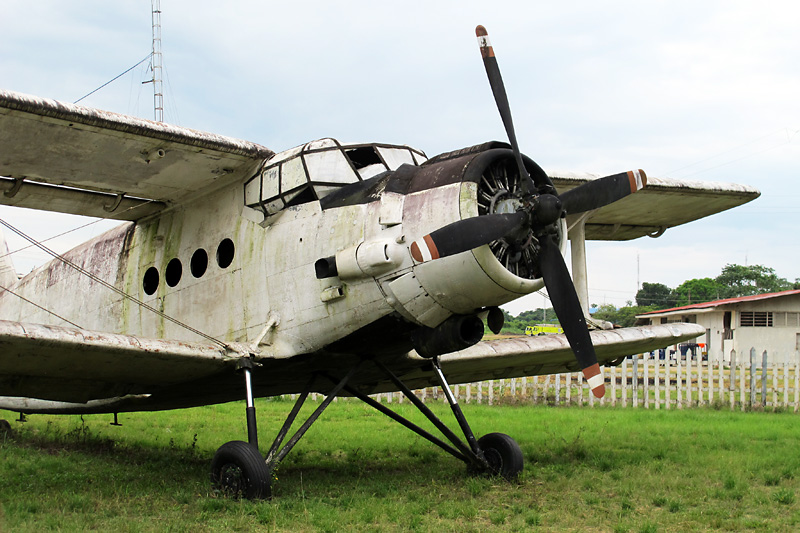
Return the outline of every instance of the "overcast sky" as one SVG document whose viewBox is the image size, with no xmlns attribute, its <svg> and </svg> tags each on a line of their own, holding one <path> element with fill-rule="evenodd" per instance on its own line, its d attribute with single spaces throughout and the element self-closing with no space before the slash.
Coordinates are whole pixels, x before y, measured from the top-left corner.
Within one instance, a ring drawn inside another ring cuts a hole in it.
<svg viewBox="0 0 800 533">
<path fill-rule="evenodd" d="M 474 34 L 476 24 L 487 26 L 505 80 L 522 150 L 547 170 L 585 171 L 604 175 L 641 167 L 651 176 L 748 184 L 761 189 L 762 197 L 742 207 L 668 231 L 659 239 L 588 243 L 590 302 L 623 305 L 634 298 L 638 282 L 658 282 L 674 287 L 690 278 L 715 277 L 727 263 L 766 265 L 788 280 L 799 278 L 800 179 L 800 4 L 796 1 L 606 1 L 602 2 L 460 1 L 316 1 L 295 2 L 163 0 L 161 4 L 165 83 L 165 122 L 258 142 L 278 152 L 320 137 L 410 144 L 431 155 L 493 139 L 506 140 L 488 85 Z M 0 28 L 0 88 L 74 102 L 145 58 L 151 51 L 151 7 L 149 1 L 4 0 Z M 147 61 L 80 104 L 153 119 Z M 41 240 L 86 223 L 85 219 L 0 207 L 0 216 Z M 13 255 L 17 269 L 24 272 L 47 259 L 27 250 Z M 107 222 L 50 243 L 60 251 L 71 247 Z M 542 297 L 534 294 L 506 307 L 512 314 L 545 305 Z M 12 250 L 22 244 L 7 235 Z"/>
</svg>

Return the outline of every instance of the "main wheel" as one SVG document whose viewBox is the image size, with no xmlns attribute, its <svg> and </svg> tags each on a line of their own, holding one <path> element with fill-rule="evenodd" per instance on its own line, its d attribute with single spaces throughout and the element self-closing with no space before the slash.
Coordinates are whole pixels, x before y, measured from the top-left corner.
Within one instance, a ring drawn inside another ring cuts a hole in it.
<svg viewBox="0 0 800 533">
<path fill-rule="evenodd" d="M 250 500 L 269 499 L 271 494 L 270 472 L 262 456 L 256 447 L 242 441 L 231 441 L 220 447 L 212 460 L 210 473 L 213 489 L 224 496 L 237 499 L 243 497 Z"/>
<path fill-rule="evenodd" d="M 478 441 L 478 445 L 489 465 L 489 474 L 502 476 L 508 480 L 515 480 L 523 468 L 524 460 L 522 452 L 518 444 L 512 438 L 505 434 L 499 433 L 493 433 L 482 436 Z"/>
</svg>

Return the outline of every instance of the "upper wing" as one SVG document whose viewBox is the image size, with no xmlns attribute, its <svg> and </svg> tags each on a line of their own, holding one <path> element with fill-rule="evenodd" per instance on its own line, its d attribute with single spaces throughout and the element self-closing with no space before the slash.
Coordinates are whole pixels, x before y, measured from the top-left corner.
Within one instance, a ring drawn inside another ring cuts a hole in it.
<svg viewBox="0 0 800 533">
<path fill-rule="evenodd" d="M 759 197 L 760 193 L 757 189 L 744 185 L 714 182 L 701 182 L 648 177 L 646 186 L 637 192 L 603 207 L 589 214 L 585 228 L 587 240 L 628 240 L 648 235 L 658 236 L 667 229 L 709 216 L 746 203 Z M 599 177 L 591 174 L 555 173 L 552 180 L 560 194 Z"/>
<path fill-rule="evenodd" d="M 257 144 L 194 130 L 8 91 L 0 90 L 0 176 L 1 204 L 124 220 L 137 220 L 171 204 L 179 203 L 218 187 L 251 176 L 273 152 Z"/>
</svg>

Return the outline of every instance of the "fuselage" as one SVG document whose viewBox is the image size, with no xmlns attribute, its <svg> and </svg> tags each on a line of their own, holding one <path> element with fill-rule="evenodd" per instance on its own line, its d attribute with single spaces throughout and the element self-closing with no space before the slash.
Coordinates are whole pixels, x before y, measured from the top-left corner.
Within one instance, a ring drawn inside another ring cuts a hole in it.
<svg viewBox="0 0 800 533">
<path fill-rule="evenodd" d="M 344 339 L 357 346 L 359 332 L 381 322 L 384 346 L 408 350 L 408 331 L 421 327 L 434 328 L 453 315 L 475 314 L 488 307 L 500 305 L 541 287 L 541 281 L 530 273 L 524 277 L 500 262 L 489 245 L 426 264 L 415 261 L 407 249 L 415 239 L 451 222 L 481 214 L 481 166 L 509 157 L 502 148 L 463 150 L 427 162 L 420 152 L 400 145 L 344 145 L 325 139 L 279 154 L 267 161 L 255 177 L 137 222 L 122 224 L 63 255 L 79 269 L 57 259 L 32 271 L 9 292 L 0 294 L 0 319 L 67 326 L 71 323 L 86 329 L 147 337 L 196 341 L 206 336 L 228 342 L 247 343 L 263 357 L 288 357 L 335 347 Z M 334 258 L 339 267 L 335 275 L 319 274 L 318 265 L 323 258 Z M 97 282 L 98 278 L 119 289 L 118 293 Z"/>
</svg>

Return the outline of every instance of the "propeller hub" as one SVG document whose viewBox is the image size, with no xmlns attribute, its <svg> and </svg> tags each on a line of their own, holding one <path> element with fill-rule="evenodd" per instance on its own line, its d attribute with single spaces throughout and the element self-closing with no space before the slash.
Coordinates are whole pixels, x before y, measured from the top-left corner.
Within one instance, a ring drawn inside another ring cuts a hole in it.
<svg viewBox="0 0 800 533">
<path fill-rule="evenodd" d="M 531 203 L 532 209 L 532 215 L 534 223 L 538 226 L 548 226 L 556 222 L 561 216 L 563 209 L 561 200 L 557 196 L 550 194 L 542 194 L 533 198 Z"/>
</svg>

